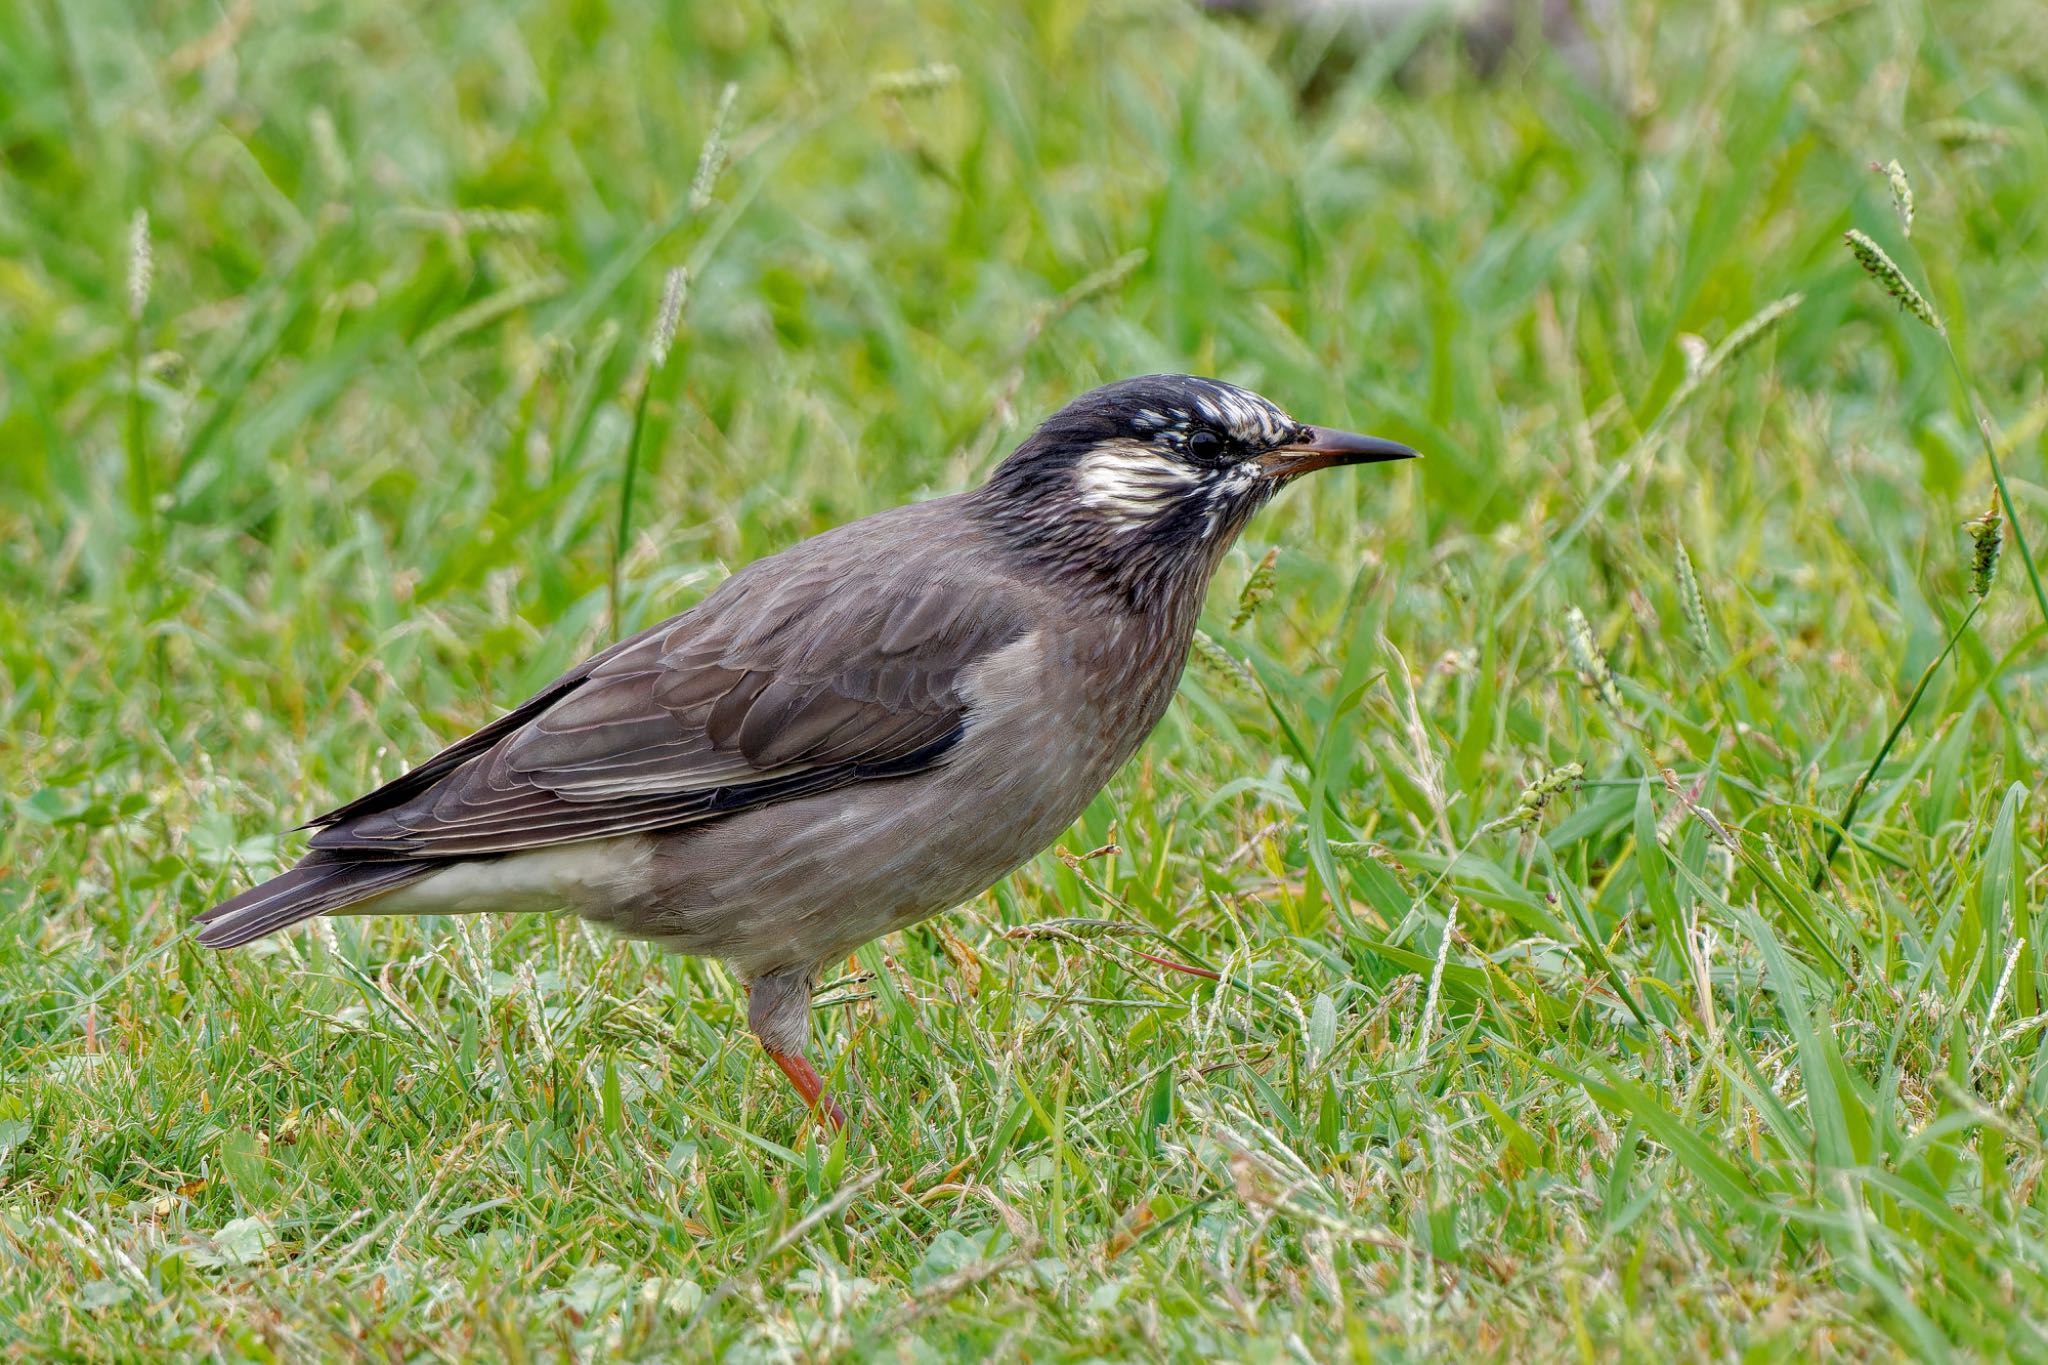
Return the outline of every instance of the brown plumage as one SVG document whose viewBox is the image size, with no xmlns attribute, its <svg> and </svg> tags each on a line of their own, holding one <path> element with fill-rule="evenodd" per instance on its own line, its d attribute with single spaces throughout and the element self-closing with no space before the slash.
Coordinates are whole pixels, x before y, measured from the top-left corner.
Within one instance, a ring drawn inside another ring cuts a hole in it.
<svg viewBox="0 0 2048 1365">
<path fill-rule="evenodd" d="M 1055 839 L 1147 735 L 1172 698 L 1210 573 L 1249 517 L 1286 481 L 1313 468 L 1412 456 L 1404 446 L 1301 426 L 1261 398 L 1216 381 L 1160 375 L 1098 389 L 1054 415 L 975 492 L 896 509 L 830 531 L 741 570 L 696 607 L 593 656 L 516 709 L 377 790 L 323 815 L 299 865 L 201 915 L 203 944 L 227 948 L 320 913 L 567 909 L 677 950 L 726 958 L 750 988 L 749 1024 L 809 1102 L 838 1114 L 802 1055 L 810 995 L 820 966 L 871 938 L 972 897 Z"/>
</svg>

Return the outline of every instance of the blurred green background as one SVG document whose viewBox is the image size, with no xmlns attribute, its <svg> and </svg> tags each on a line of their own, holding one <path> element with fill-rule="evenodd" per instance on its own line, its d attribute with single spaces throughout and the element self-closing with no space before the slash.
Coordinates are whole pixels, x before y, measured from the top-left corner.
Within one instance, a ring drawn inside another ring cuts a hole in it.
<svg viewBox="0 0 2048 1365">
<path fill-rule="evenodd" d="M 2048 1355 L 2042 661 L 2048 619 L 2014 550 L 1974 620 L 1965 520 L 1992 495 L 1973 391 L 2032 544 L 2048 547 L 2042 355 L 2048 12 L 2030 1 L 1578 6 L 1497 49 L 1427 12 L 1361 26 L 1318 8 L 1220 16 L 1174 3 L 883 6 L 16 0 L 0 6 L 0 1338 L 21 1355 L 90 1359 L 663 1355 L 1266 1359 Z M 687 607 L 735 566 L 865 512 L 971 484 L 1042 416 L 1096 382 L 1155 369 L 1219 374 L 1320 421 L 1415 443 L 1423 465 L 1317 480 L 1262 515 L 1216 586 L 1201 660 L 1160 733 L 1061 847 L 965 911 L 864 950 L 819 1014 L 818 1048 L 865 1117 L 842 1147 L 807 1138 L 724 973 L 557 921 L 346 921 L 220 957 L 190 945 L 190 916 L 295 856 L 289 826 L 425 756 L 609 639 L 614 531 L 639 394 L 641 474 L 617 578 L 622 630 Z M 1957 356 L 1862 273 L 1842 242 L 1852 226 L 1880 241 L 1944 319 Z M 1808 875 L 1924 672 L 1938 663 L 1819 890 Z M 674 353 L 650 373 L 649 332 L 671 268 L 690 277 Z M 1566 762 L 1587 778 L 1532 810 L 1523 789 Z M 1800 299 L 1734 355 L 1713 349 L 1770 304 Z M 1161 973 L 1155 932 L 1221 979 Z M 1879 164 L 1898 160 L 1914 191 L 1910 237 Z"/>
</svg>

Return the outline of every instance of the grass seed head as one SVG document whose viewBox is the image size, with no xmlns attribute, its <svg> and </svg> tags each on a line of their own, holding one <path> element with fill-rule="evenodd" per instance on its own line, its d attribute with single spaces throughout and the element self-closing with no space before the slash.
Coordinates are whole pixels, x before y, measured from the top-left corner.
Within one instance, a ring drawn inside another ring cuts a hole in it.
<svg viewBox="0 0 2048 1365">
<path fill-rule="evenodd" d="M 2000 125 L 1964 118 L 1947 118 L 1932 121 L 1925 125 L 1925 132 L 1939 145 L 1948 150 L 1966 149 L 1990 146 L 2001 147 L 2010 145 L 2014 139 L 2011 130 Z"/>
<path fill-rule="evenodd" d="M 1560 795 L 1575 789 L 1584 776 L 1584 766 L 1576 762 L 1570 762 L 1551 769 L 1520 792 L 1513 812 L 1495 824 L 1527 828 L 1537 825 L 1549 804 Z"/>
<path fill-rule="evenodd" d="M 928 94 L 957 83 L 960 78 L 959 68 L 951 63 L 937 62 L 922 67 L 879 73 L 872 79 L 870 87 L 874 93 L 901 97 Z"/>
<path fill-rule="evenodd" d="M 1685 375 L 1669 401 L 1669 406 L 1674 409 L 1690 401 L 1721 368 L 1731 364 L 1773 332 L 1803 301 L 1803 294 L 1795 293 L 1773 301 L 1734 329 L 1716 346 L 1709 350 L 1702 339 L 1689 334 L 1681 336 L 1679 342 L 1685 360 Z"/>
<path fill-rule="evenodd" d="M 658 370 L 664 367 L 673 345 L 687 292 L 688 272 L 684 267 L 674 267 L 667 272 L 664 290 L 655 328 L 650 342 L 649 359 L 653 369 Z"/>
<path fill-rule="evenodd" d="M 1410 871 L 1390 849 L 1375 841 L 1345 841 L 1331 840 L 1328 845 L 1333 854 L 1349 857 L 1364 857 L 1378 864 L 1392 874 L 1404 890 L 1412 895 L 1414 888 Z"/>
<path fill-rule="evenodd" d="M 1939 334 L 1945 335 L 1945 327 L 1930 304 L 1881 246 L 1860 230 L 1852 229 L 1845 234 L 1846 242 L 1861 267 L 1909 312 Z"/>
<path fill-rule="evenodd" d="M 1713 351 L 1702 364 L 1699 377 L 1704 380 L 1726 365 L 1731 364 L 1775 331 L 1784 320 L 1804 302 L 1804 294 L 1796 292 L 1771 302 L 1732 331 Z"/>
<path fill-rule="evenodd" d="M 1871 169 L 1886 176 L 1892 197 L 1894 207 L 1901 221 L 1903 235 L 1910 238 L 1914 219 L 1914 199 L 1910 183 L 1900 162 L 1895 159 L 1883 165 L 1873 162 Z"/>
<path fill-rule="evenodd" d="M 1192 641 L 1191 655 L 1195 663 L 1227 691 L 1240 694 L 1256 693 L 1257 687 L 1256 679 L 1249 669 L 1206 632 L 1197 630 Z"/>
<path fill-rule="evenodd" d="M 1584 684 L 1598 695 L 1605 704 L 1618 713 L 1624 709 L 1624 703 L 1610 667 L 1598 647 L 1588 620 L 1580 609 L 1575 606 L 1567 610 L 1565 624 L 1569 657 Z"/>
<path fill-rule="evenodd" d="M 1271 595 L 1276 581 L 1275 566 L 1280 549 L 1276 546 L 1269 549 L 1257 564 L 1248 578 L 1240 595 L 1238 608 L 1229 627 L 1234 631 L 1241 628 Z"/>
<path fill-rule="evenodd" d="M 1058 302 L 1061 307 L 1070 307 L 1118 288 L 1147 260 L 1149 253 L 1145 248 L 1136 248 L 1081 279 L 1062 294 Z"/>
<path fill-rule="evenodd" d="M 1698 648 L 1704 653 L 1712 653 L 1712 635 L 1694 568 L 1684 544 L 1680 542 L 1677 547 L 1676 575 L 1682 609 L 1688 628 Z"/>
<path fill-rule="evenodd" d="M 1980 515 L 1965 522 L 1964 526 L 1972 538 L 1971 591 L 1979 599 L 1986 597 L 1995 578 L 2002 544 L 2002 518 L 1997 498 L 1995 494 L 1990 506 Z"/>
<path fill-rule="evenodd" d="M 141 320 L 149 300 L 153 278 L 153 255 L 148 211 L 138 207 L 131 218 L 128 237 L 129 253 L 126 285 L 130 319 L 137 322 Z"/>
<path fill-rule="evenodd" d="M 727 136 L 730 117 L 737 95 L 738 83 L 728 82 L 723 88 L 710 130 L 703 145 L 689 195 L 691 211 L 700 213 L 711 203 L 717 182 L 727 163 Z"/>
</svg>

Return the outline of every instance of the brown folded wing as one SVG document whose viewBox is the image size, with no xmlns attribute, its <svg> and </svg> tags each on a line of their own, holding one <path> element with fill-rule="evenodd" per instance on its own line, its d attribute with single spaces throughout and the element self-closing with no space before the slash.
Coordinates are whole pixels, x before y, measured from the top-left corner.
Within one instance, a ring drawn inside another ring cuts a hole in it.
<svg viewBox="0 0 2048 1365">
<path fill-rule="evenodd" d="M 942 571 L 938 557 L 912 553 L 866 575 L 823 552 L 751 565 L 698 607 L 592 658 L 514 711 L 371 794 L 319 818 L 313 848 L 371 857 L 437 859 L 495 854 L 551 844 L 676 827 L 776 801 L 921 769 L 940 761 L 969 721 L 963 678 L 974 665 L 1028 629 L 1013 586 L 999 578 Z"/>
</svg>

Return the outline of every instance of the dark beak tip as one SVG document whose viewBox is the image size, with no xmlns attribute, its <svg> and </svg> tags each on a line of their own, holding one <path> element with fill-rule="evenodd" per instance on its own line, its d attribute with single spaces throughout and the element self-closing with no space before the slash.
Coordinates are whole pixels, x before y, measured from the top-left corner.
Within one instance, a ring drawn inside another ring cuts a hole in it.
<svg viewBox="0 0 2048 1365">
<path fill-rule="evenodd" d="M 1422 453 L 1403 444 L 1382 438 L 1328 428 L 1310 427 L 1297 447 L 1305 451 L 1332 457 L 1333 463 L 1352 464 L 1378 463 L 1423 458 Z"/>
</svg>

